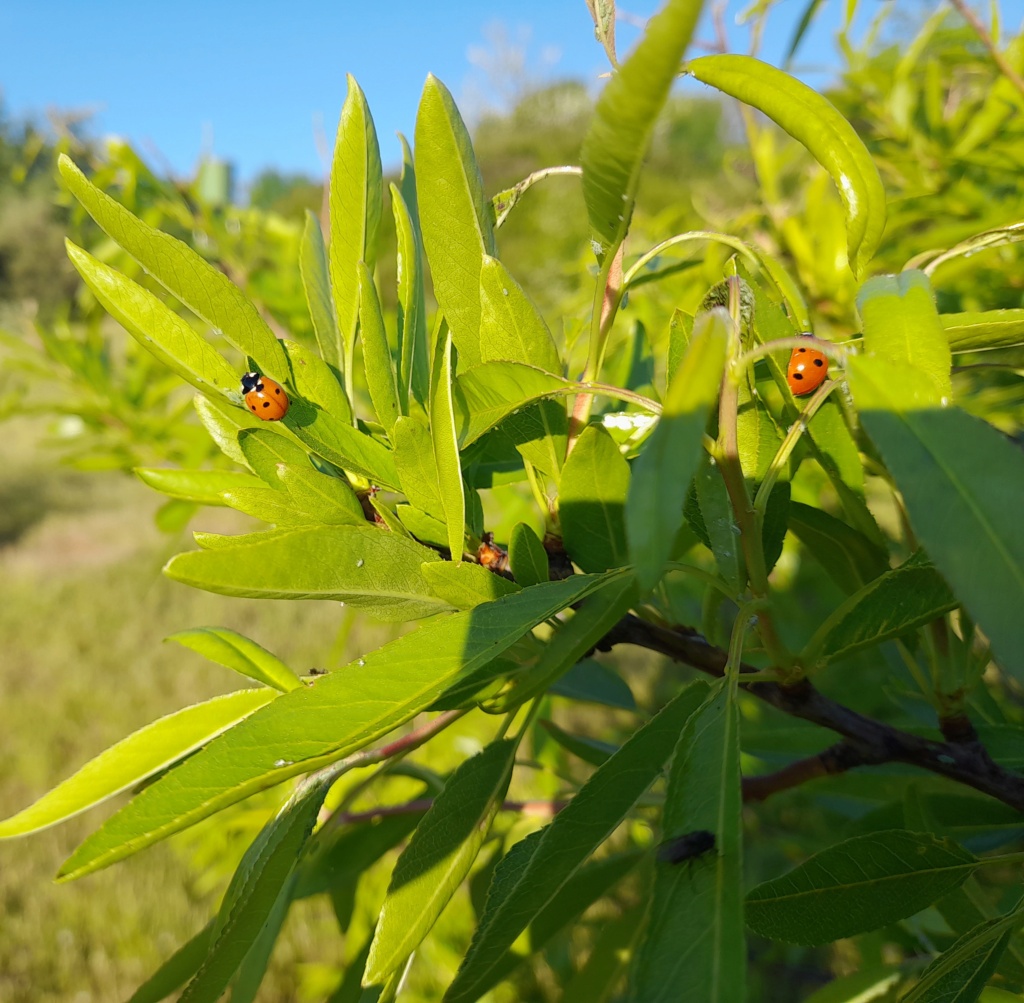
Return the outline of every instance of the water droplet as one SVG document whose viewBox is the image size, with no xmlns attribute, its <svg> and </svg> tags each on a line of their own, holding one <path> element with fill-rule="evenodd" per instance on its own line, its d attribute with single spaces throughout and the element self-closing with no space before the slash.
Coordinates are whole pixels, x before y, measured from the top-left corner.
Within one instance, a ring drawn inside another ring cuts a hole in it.
<svg viewBox="0 0 1024 1003">
<path fill-rule="evenodd" d="M 801 434 L 807 431 L 807 427 L 806 422 L 801 421 L 797 423 Z"/>
<path fill-rule="evenodd" d="M 356 664 L 360 667 L 366 666 L 365 665 L 365 659 L 361 658 L 359 659 L 358 659 Z"/>
<path fill-rule="evenodd" d="M 940 400 L 940 406 L 945 407 L 950 404 L 950 399 L 946 396 L 942 396 Z"/>
<path fill-rule="evenodd" d="M 278 768 L 287 766 L 292 765 L 292 761 L 284 759 L 279 759 L 274 762 L 274 766 Z"/>
<path fill-rule="evenodd" d="M 709 457 L 709 464 L 712 468 L 713 467 L 717 466 L 717 462 L 715 457 L 711 456 L 713 457 Z"/>
<path fill-rule="evenodd" d="M 509 291 L 507 288 L 503 288 L 503 294 L 504 296 L 508 296 L 509 295 Z"/>
<path fill-rule="evenodd" d="M 624 219 L 624 215 L 623 214 L 619 214 L 618 216 L 618 220 L 621 221 L 625 220 Z"/>
<path fill-rule="evenodd" d="M 627 202 L 628 200 L 628 195 L 624 192 L 621 196 L 622 201 Z"/>
<path fill-rule="evenodd" d="M 343 601 L 339 601 L 339 606 L 343 607 L 345 606 L 345 602 Z"/>
<path fill-rule="evenodd" d="M 360 568 L 364 566 L 364 559 L 360 558 L 356 561 L 356 568 Z"/>
</svg>

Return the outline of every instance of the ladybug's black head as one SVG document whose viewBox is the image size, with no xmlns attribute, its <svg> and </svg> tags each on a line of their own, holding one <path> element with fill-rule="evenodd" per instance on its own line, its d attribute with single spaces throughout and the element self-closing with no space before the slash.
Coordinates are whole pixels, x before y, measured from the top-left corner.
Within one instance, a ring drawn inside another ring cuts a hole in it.
<svg viewBox="0 0 1024 1003">
<path fill-rule="evenodd" d="M 256 371 L 245 373 L 242 377 L 241 384 L 243 393 L 248 393 L 252 391 L 261 389 L 262 378 L 260 374 Z"/>
</svg>

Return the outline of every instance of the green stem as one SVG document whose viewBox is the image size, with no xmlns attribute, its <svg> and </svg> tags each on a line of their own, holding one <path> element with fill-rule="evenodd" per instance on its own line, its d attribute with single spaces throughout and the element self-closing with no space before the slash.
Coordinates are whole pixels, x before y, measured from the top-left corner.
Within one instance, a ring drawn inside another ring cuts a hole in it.
<svg viewBox="0 0 1024 1003">
<path fill-rule="evenodd" d="M 831 357 L 840 364 L 844 363 L 848 353 L 846 349 L 836 343 L 825 341 L 806 335 L 799 335 L 778 339 L 756 346 L 740 356 L 735 363 L 736 369 L 745 369 L 761 358 L 768 356 L 778 351 L 797 348 L 812 347 Z"/>
</svg>

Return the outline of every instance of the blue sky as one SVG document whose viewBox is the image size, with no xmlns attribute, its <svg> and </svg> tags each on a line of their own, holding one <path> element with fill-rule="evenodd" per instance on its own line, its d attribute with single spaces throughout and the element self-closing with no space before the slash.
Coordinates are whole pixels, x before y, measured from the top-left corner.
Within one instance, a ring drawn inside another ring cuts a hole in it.
<svg viewBox="0 0 1024 1003">
<path fill-rule="evenodd" d="M 375 120 L 386 166 L 399 160 L 396 129 L 411 134 L 424 77 L 432 71 L 450 87 L 467 117 L 501 98 L 484 66 L 500 51 L 525 53 L 525 77 L 539 81 L 573 76 L 595 83 L 606 67 L 584 0 L 519 0 L 514 4 L 464 0 L 324 2 L 293 0 L 289 3 L 179 0 L 175 5 L 107 0 L 102 4 L 43 0 L 0 4 L 0 38 L 5 39 L 0 84 L 7 115 L 41 115 L 49 108 L 94 110 L 91 133 L 127 137 L 154 167 L 189 176 L 204 147 L 234 162 L 243 183 L 265 167 L 318 174 L 323 169 L 316 139 L 318 129 L 330 144 L 346 89 L 345 74 L 351 71 L 365 91 Z M 819 80 L 837 63 L 832 41 L 844 4 L 828 0 L 800 52 L 801 68 Z M 783 0 L 770 17 L 761 57 L 779 63 L 806 0 Z M 749 4 L 730 0 L 725 18 L 733 51 L 747 51 L 747 32 L 735 24 L 737 13 Z M 658 0 L 620 0 L 619 8 L 639 23 L 659 8 Z M 637 38 L 637 29 L 619 22 L 619 53 L 623 55 Z M 697 36 L 711 41 L 712 27 L 706 17 Z"/>
</svg>

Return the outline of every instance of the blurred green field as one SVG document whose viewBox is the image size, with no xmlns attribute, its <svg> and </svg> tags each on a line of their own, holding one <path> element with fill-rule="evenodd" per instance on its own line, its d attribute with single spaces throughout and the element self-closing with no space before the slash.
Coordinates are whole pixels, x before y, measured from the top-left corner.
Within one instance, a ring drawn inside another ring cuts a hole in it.
<svg viewBox="0 0 1024 1003">
<path fill-rule="evenodd" d="M 261 603 L 212 595 L 174 584 L 160 575 L 161 564 L 186 541 L 161 535 L 152 524 L 159 497 L 131 478 L 63 470 L 38 444 L 33 426 L 23 422 L 5 425 L 5 475 L 0 492 L 0 666 L 0 815 L 5 817 L 22 808 L 118 739 L 159 716 L 239 686 L 239 677 L 161 638 L 179 629 L 200 624 L 224 624 L 272 645 L 300 672 L 324 663 L 321 638 L 334 636 L 339 619 L 336 605 L 325 603 Z M 0 843 L 0 999 L 7 1003 L 104 1003 L 125 1000 L 174 948 L 207 922 L 227 873 L 204 874 L 194 866 L 192 848 L 181 841 L 161 845 L 114 868 L 64 887 L 51 883 L 64 857 L 111 812 L 109 805 L 39 835 Z M 322 901 L 306 901 L 294 909 L 261 1000 L 295 1001 L 303 963 L 323 959 L 337 944 L 334 917 Z M 357 624 L 348 644 L 376 645 L 360 632 L 375 629 Z M 221 513 L 207 510 L 197 523 L 210 528 Z"/>
</svg>

